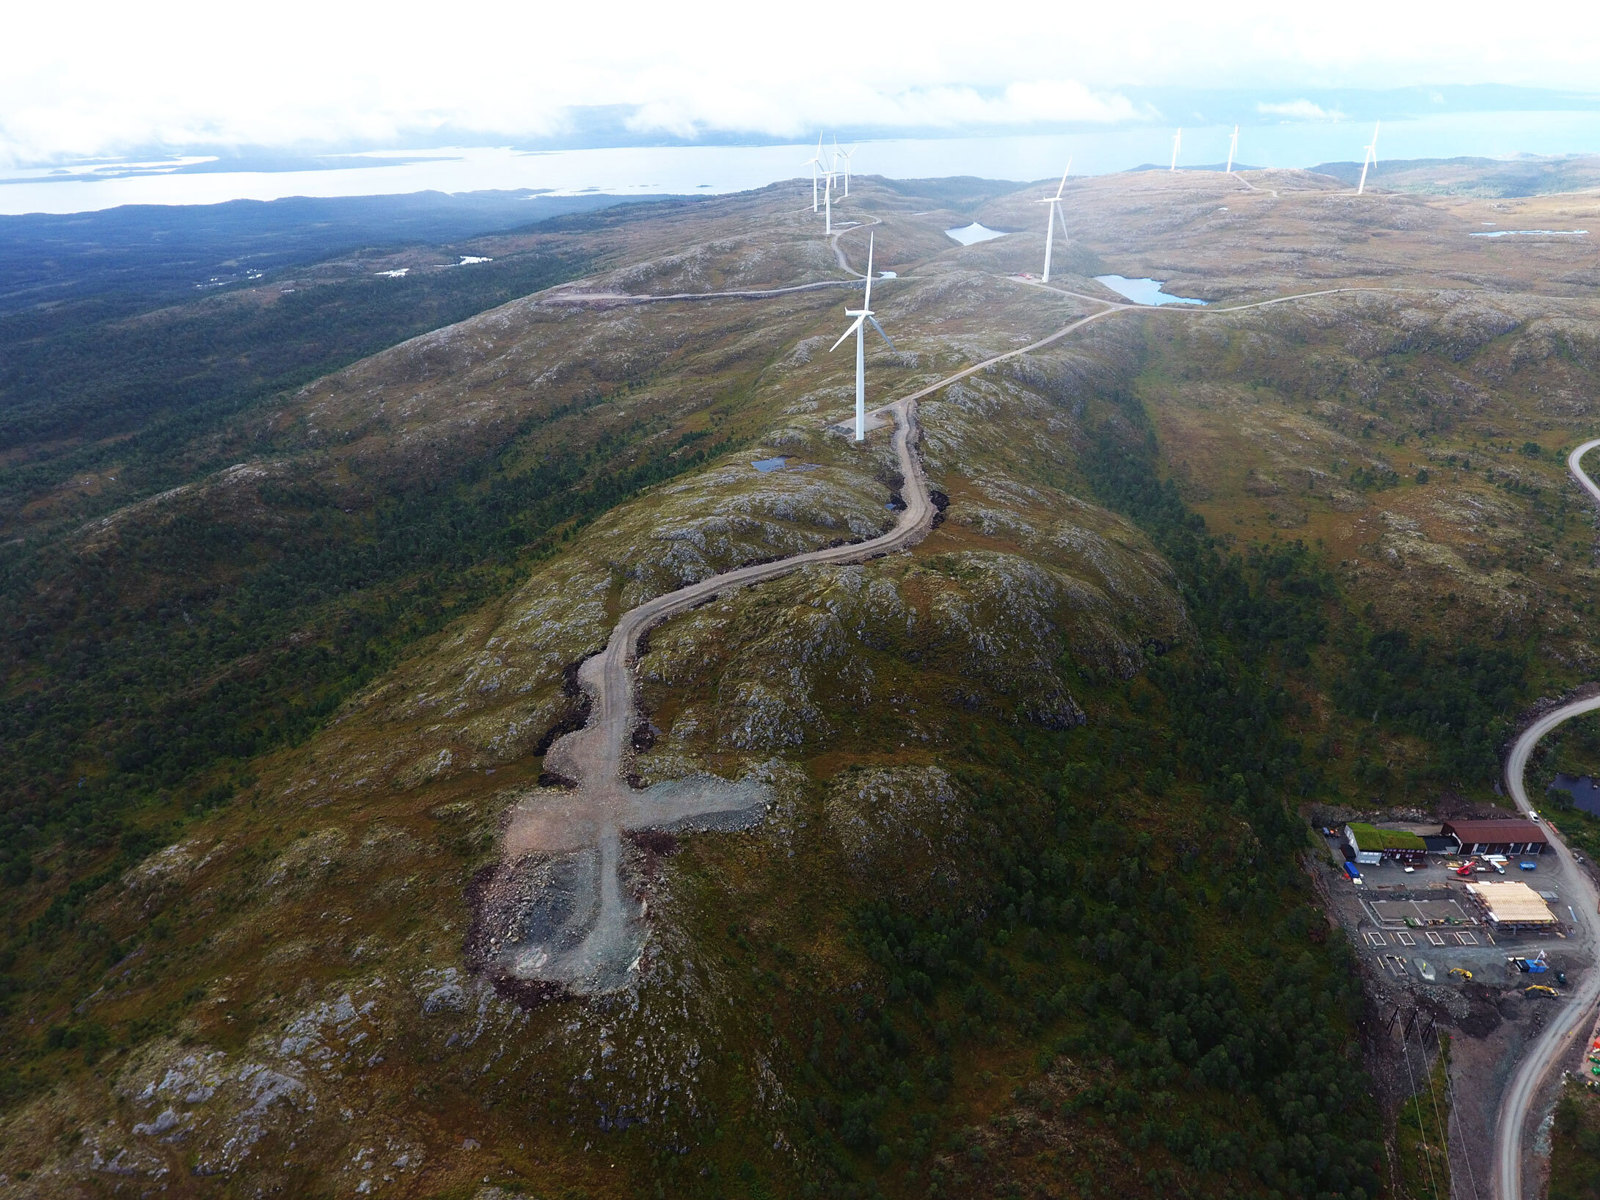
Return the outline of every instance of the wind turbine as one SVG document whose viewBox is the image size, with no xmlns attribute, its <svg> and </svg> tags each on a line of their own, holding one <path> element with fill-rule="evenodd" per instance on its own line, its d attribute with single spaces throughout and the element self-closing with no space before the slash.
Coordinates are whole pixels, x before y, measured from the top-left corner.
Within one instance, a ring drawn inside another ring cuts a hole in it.
<svg viewBox="0 0 1600 1200">
<path fill-rule="evenodd" d="M 1364 148 L 1364 156 L 1357 194 L 1362 194 L 1369 167 L 1376 165 L 1376 148 L 1381 121 L 1375 123 L 1374 131 L 1371 143 Z"/>
<path fill-rule="evenodd" d="M 1168 170 L 1176 172 L 1176 160 L 1180 149 L 1182 130 L 1180 126 L 1176 132 L 1173 141 L 1171 164 Z"/>
<path fill-rule="evenodd" d="M 1051 205 L 1047 219 L 1047 238 L 1045 259 L 1042 282 L 1048 283 L 1049 279 L 1053 245 L 1053 233 L 1056 221 L 1060 221 L 1064 238 L 1068 236 L 1060 206 L 1065 183 L 1070 170 L 1072 160 L 1070 158 L 1055 196 L 1041 199 L 1036 202 Z"/>
<path fill-rule="evenodd" d="M 823 169 L 822 156 L 822 135 L 819 131 L 817 148 L 812 157 L 801 165 L 811 167 L 813 175 L 813 213 L 819 212 L 819 172 Z"/>
<path fill-rule="evenodd" d="M 1233 163 L 1236 155 L 1239 132 L 1239 126 L 1235 125 L 1232 135 L 1230 139 L 1226 171 L 1225 173 L 1231 174 L 1233 170 Z"/>
<path fill-rule="evenodd" d="M 841 150 L 835 138 L 834 149 L 835 168 L 841 157 L 845 164 L 844 173 L 844 184 L 843 197 L 848 199 L 852 168 L 853 148 L 849 150 Z"/>
<path fill-rule="evenodd" d="M 864 324 L 869 321 L 893 351 L 894 346 L 876 319 L 870 305 L 870 295 L 873 276 L 872 260 L 873 256 L 873 236 L 869 234 L 869 255 L 866 274 L 865 291 L 862 308 L 858 310 L 846 310 L 845 316 L 856 318 L 830 350 L 830 354 L 854 332 L 856 336 L 856 371 L 855 442 L 863 441 L 865 434 L 864 344 Z"/>
<path fill-rule="evenodd" d="M 834 175 L 830 172 L 826 177 L 824 186 L 825 208 L 825 233 L 831 237 L 831 195 L 834 179 Z"/>
</svg>

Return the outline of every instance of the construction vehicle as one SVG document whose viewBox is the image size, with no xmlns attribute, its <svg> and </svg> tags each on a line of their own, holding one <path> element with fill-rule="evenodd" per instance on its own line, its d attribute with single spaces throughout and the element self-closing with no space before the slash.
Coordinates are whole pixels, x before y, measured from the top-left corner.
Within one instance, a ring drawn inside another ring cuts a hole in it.
<svg viewBox="0 0 1600 1200">
<path fill-rule="evenodd" d="M 1458 876 L 1465 877 L 1470 877 L 1473 873 L 1473 865 L 1470 862 L 1462 864 L 1454 869 L 1454 873 Z"/>
<path fill-rule="evenodd" d="M 1530 985 L 1524 989 L 1525 994 L 1531 996 L 1542 996 L 1557 997 L 1559 994 L 1556 989 L 1548 986 L 1535 984 L 1536 985 Z"/>
<path fill-rule="evenodd" d="M 1448 975 L 1453 976 L 1460 976 L 1466 982 L 1471 982 L 1473 978 L 1472 972 L 1464 968 L 1456 967 L 1449 969 Z"/>
</svg>

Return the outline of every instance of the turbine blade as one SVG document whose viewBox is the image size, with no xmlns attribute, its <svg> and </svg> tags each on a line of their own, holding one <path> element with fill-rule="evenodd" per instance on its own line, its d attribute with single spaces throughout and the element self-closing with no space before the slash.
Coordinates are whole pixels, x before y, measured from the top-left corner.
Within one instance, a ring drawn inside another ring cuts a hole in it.
<svg viewBox="0 0 1600 1200">
<path fill-rule="evenodd" d="M 1064 216 L 1058 204 L 1054 209 L 1055 214 L 1059 221 L 1063 235 L 1070 243 L 1070 235 L 1066 228 Z"/>
<path fill-rule="evenodd" d="M 870 296 L 873 274 L 872 262 L 875 238 L 875 234 L 869 234 L 869 254 L 866 275 L 865 295 L 863 305 L 863 310 L 870 310 Z"/>
<path fill-rule="evenodd" d="M 832 347 L 830 347 L 830 353 L 846 340 L 862 326 L 863 321 L 868 319 L 864 316 L 857 318 L 846 330 Z"/>
<path fill-rule="evenodd" d="M 864 318 L 869 321 L 888 345 L 891 350 L 895 350 L 894 344 L 878 322 L 875 317 Z"/>
<path fill-rule="evenodd" d="M 1062 176 L 1055 198 L 1058 201 L 1062 196 L 1066 180 L 1070 169 L 1071 164 L 1070 159 L 1067 167 Z"/>
</svg>

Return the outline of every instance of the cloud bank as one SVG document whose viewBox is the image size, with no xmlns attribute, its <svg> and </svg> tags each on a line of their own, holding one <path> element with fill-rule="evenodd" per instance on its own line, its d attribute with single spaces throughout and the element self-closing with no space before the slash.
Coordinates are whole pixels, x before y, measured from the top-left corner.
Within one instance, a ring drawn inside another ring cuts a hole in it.
<svg viewBox="0 0 1600 1200">
<path fill-rule="evenodd" d="M 718 132 L 796 138 L 821 125 L 913 130 L 1076 124 L 1102 126 L 1156 117 L 1127 98 L 1136 87 L 1257 87 L 1265 91 L 1491 82 L 1588 89 L 1600 49 L 1600 23 L 1562 2 L 1489 38 L 1454 7 L 1429 0 L 1404 6 L 1356 0 L 1331 13 L 1249 0 L 1234 0 L 1225 16 L 1175 0 L 1148 0 L 1137 9 L 1034 2 L 997 6 L 891 0 L 835 14 L 809 6 L 759 6 L 727 0 L 538 4 L 461 0 L 449 6 L 401 0 L 380 7 L 343 0 L 290 0 L 252 7 L 197 0 L 84 0 L 79 5 L 13 5 L 0 55 L 0 164 L 40 163 L 147 148 L 391 146 L 456 130 L 510 141 L 564 136 L 592 109 L 616 111 L 637 133 L 696 137 Z"/>
<path fill-rule="evenodd" d="M 1293 101 L 1273 103 L 1257 103 L 1256 110 L 1260 114 L 1270 116 L 1278 116 L 1287 120 L 1316 121 L 1334 121 L 1347 119 L 1345 114 L 1337 109 L 1326 109 L 1306 99 L 1298 99 Z"/>
</svg>

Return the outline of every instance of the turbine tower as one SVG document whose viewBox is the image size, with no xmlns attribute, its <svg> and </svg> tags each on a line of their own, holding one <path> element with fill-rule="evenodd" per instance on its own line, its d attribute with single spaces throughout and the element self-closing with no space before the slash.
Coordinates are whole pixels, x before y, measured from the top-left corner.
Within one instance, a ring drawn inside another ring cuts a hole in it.
<svg viewBox="0 0 1600 1200">
<path fill-rule="evenodd" d="M 1053 245 L 1053 235 L 1055 224 L 1059 219 L 1065 239 L 1068 235 L 1060 207 L 1065 183 L 1070 170 L 1072 161 L 1070 157 L 1057 192 L 1054 196 L 1041 199 L 1036 202 L 1049 205 L 1050 209 L 1047 218 L 1047 235 L 1045 259 L 1042 280 L 1045 284 L 1049 282 Z"/>
<path fill-rule="evenodd" d="M 824 187 L 825 209 L 825 233 L 831 237 L 831 196 L 834 178 L 831 173 L 826 176 Z"/>
<path fill-rule="evenodd" d="M 864 324 L 869 321 L 893 351 L 894 346 L 876 319 L 870 305 L 870 296 L 872 279 L 873 237 L 869 234 L 869 256 L 866 275 L 865 291 L 862 308 L 858 310 L 846 310 L 846 316 L 856 318 L 830 350 L 830 354 L 854 332 L 856 336 L 856 369 L 855 442 L 864 441 L 865 430 L 864 347 Z"/>
<path fill-rule="evenodd" d="M 819 212 L 819 175 L 823 168 L 822 157 L 822 135 L 819 131 L 817 148 L 812 157 L 801 165 L 812 167 L 813 197 L 813 213 Z"/>
<path fill-rule="evenodd" d="M 1180 126 L 1176 131 L 1173 142 L 1171 162 L 1169 170 L 1175 172 L 1176 168 L 1176 160 L 1180 149 L 1182 130 Z"/>
<path fill-rule="evenodd" d="M 847 150 L 840 149 L 835 138 L 834 149 L 835 168 L 842 157 L 844 164 L 844 181 L 843 198 L 848 198 L 851 178 L 854 148 Z"/>
<path fill-rule="evenodd" d="M 1232 135 L 1230 139 L 1226 171 L 1230 175 L 1233 171 L 1233 164 L 1236 156 L 1239 133 L 1239 126 L 1235 125 Z"/>
<path fill-rule="evenodd" d="M 1376 156 L 1376 148 L 1381 121 L 1375 123 L 1374 131 L 1371 143 L 1364 148 L 1364 156 L 1357 194 L 1362 195 L 1369 167 L 1375 167 L 1377 161 Z"/>
</svg>

